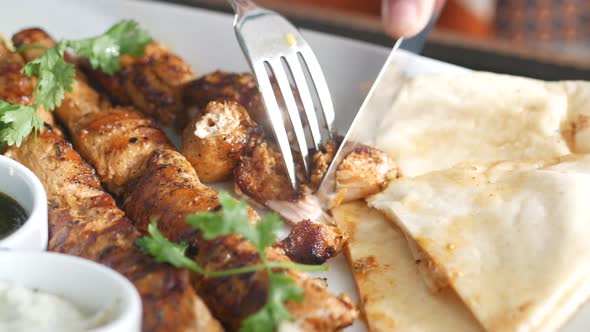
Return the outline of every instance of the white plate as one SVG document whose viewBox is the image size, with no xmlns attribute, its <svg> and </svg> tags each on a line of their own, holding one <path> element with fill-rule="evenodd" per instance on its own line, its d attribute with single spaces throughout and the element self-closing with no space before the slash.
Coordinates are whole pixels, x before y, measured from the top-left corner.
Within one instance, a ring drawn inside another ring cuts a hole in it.
<svg viewBox="0 0 590 332">
<path fill-rule="evenodd" d="M 8 36 L 25 27 L 40 26 L 58 38 L 88 37 L 102 32 L 112 24 L 123 18 L 134 18 L 150 31 L 154 38 L 164 42 L 192 64 L 197 75 L 220 69 L 227 71 L 248 71 L 247 66 L 235 39 L 232 26 L 232 16 L 215 12 L 149 1 L 92 0 L 3 0 L 1 4 L 3 9 L 0 21 L 0 31 Z M 323 68 L 332 94 L 337 115 L 336 126 L 342 133 L 346 131 L 364 97 L 365 87 L 375 78 L 389 51 L 383 47 L 312 31 L 304 31 L 304 35 L 315 51 Z M 451 73 L 464 72 L 463 68 L 400 51 L 397 62 L 410 74 L 427 73 Z M 327 274 L 330 289 L 335 292 L 345 291 L 356 299 L 355 288 L 343 255 L 330 262 L 331 269 Z M 590 305 L 586 305 L 563 331 L 572 332 L 588 331 L 590 325 Z M 347 331 L 365 331 L 363 324 L 358 322 Z"/>
</svg>

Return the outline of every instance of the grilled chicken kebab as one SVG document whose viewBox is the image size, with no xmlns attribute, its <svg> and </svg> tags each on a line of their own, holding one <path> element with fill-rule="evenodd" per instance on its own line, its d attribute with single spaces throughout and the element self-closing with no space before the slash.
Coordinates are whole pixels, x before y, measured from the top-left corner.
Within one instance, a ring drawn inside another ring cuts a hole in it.
<svg viewBox="0 0 590 332">
<path fill-rule="evenodd" d="M 211 315 L 208 309 L 192 288 L 188 272 L 159 264 L 150 257 L 141 253 L 135 244 L 140 234 L 117 206 L 114 199 L 102 189 L 94 170 L 87 164 L 65 139 L 59 130 L 47 125 L 43 132 L 28 137 L 20 147 L 10 147 L 4 155 L 16 160 L 32 170 L 41 181 L 47 193 L 48 203 L 49 240 L 48 249 L 54 251 L 82 257 L 101 263 L 121 273 L 135 285 L 141 296 L 143 308 L 143 331 L 222 331 L 221 326 Z M 35 80 L 19 73 L 24 64 L 20 55 L 8 51 L 4 44 L 0 41 L 0 99 L 16 104 L 32 104 L 32 93 Z"/>
<path fill-rule="evenodd" d="M 145 50 L 145 55 L 141 57 L 121 56 L 120 61 L 123 70 L 114 75 L 107 75 L 86 65 L 86 69 L 109 93 L 118 102 L 125 105 L 133 105 L 167 125 L 177 118 L 177 127 L 186 128 L 183 137 L 183 152 L 195 168 L 202 181 L 210 183 L 229 179 L 237 165 L 236 184 L 239 190 L 259 203 L 279 212 L 286 219 L 293 222 L 319 219 L 322 212 L 317 201 L 310 197 L 311 191 L 316 188 L 333 154 L 331 150 L 336 143 L 332 141 L 326 143 L 322 151 L 317 151 L 312 160 L 313 167 L 311 184 L 296 191 L 288 188 L 288 179 L 280 158 L 276 160 L 277 150 L 271 146 L 259 147 L 249 144 L 254 151 L 246 151 L 244 142 L 254 123 L 260 124 L 263 131 L 270 132 L 264 105 L 255 80 L 251 74 L 228 73 L 217 71 L 195 80 L 189 65 L 176 55 L 157 43 L 150 43 Z M 353 164 L 361 168 L 346 169 L 341 181 L 336 180 L 345 202 L 368 196 L 384 185 L 395 169 L 390 159 L 383 153 L 375 149 L 370 152 L 366 150 L 361 154 L 355 153 Z M 243 106 L 249 115 L 237 114 L 227 111 L 210 112 L 209 101 L 232 100 Z M 198 130 L 199 123 L 213 117 L 217 117 L 216 126 L 222 127 L 222 135 L 212 134 L 216 129 Z M 187 125 L 190 105 L 202 110 L 195 120 Z M 247 152 L 246 162 L 238 162 L 242 151 Z M 272 192 L 263 189 L 269 184 L 274 184 Z M 223 130 L 233 129 L 236 131 L 223 135 Z M 219 142 L 221 135 L 226 141 Z M 297 91 L 293 91 L 298 101 Z M 241 123 L 237 127 L 234 122 Z"/>
<path fill-rule="evenodd" d="M 173 148 L 163 133 L 150 118 L 130 108 L 111 107 L 78 73 L 72 92 L 67 93 L 62 105 L 54 111 L 69 132 L 76 147 L 84 158 L 96 167 L 98 175 L 108 188 L 123 198 L 123 206 L 129 217 L 140 231 L 144 232 L 152 217 L 157 217 L 159 230 L 172 241 L 185 241 L 190 245 L 189 255 L 207 269 L 221 270 L 259 263 L 259 258 L 254 247 L 239 236 L 224 236 L 209 240 L 203 239 L 200 232 L 188 226 L 184 219 L 185 215 L 201 211 L 211 211 L 219 208 L 217 193 L 200 182 L 196 172 L 187 159 Z M 228 329 L 235 330 L 239 328 L 242 320 L 259 309 L 266 299 L 268 282 L 266 275 L 263 271 L 221 278 L 206 278 L 200 275 L 192 274 L 193 285 L 213 313 Z M 286 305 L 300 327 L 308 331 L 333 331 L 351 324 L 357 317 L 357 311 L 346 295 L 336 297 L 327 290 L 325 284 L 303 273 L 288 271 L 295 281 L 304 291 L 304 300 L 299 303 L 290 302 Z M 30 45 L 54 45 L 48 34 L 38 29 L 27 29 L 13 36 L 13 43 L 19 47 Z M 289 261 L 282 248 L 276 247 L 268 251 L 269 260 Z M 28 60 L 35 58 L 40 50 L 31 49 L 23 53 Z"/>
<path fill-rule="evenodd" d="M 255 122 L 251 120 L 245 108 L 236 102 L 230 100 L 226 101 L 211 101 L 186 127 L 183 132 L 183 153 L 195 169 L 200 179 L 207 183 L 222 181 L 230 178 L 240 159 L 242 153 L 254 133 L 259 130 Z"/>
<path fill-rule="evenodd" d="M 305 219 L 318 220 L 323 212 L 309 189 L 304 188 L 300 191 L 294 191 L 288 184 L 286 172 L 275 149 L 268 146 L 264 138 L 264 126 L 259 126 L 256 120 L 266 123 L 264 107 L 254 79 L 251 75 L 216 72 L 191 83 L 184 91 L 195 92 L 194 96 L 186 95 L 185 102 L 194 106 L 202 106 L 201 110 L 186 127 L 182 135 L 183 141 L 183 153 L 196 171 L 200 180 L 207 183 L 229 180 L 235 172 L 237 181 L 236 190 L 245 193 L 256 202 L 281 213 L 285 219 L 298 222 Z M 285 246 L 286 254 L 295 261 L 321 263 L 340 252 L 349 235 L 334 228 L 323 225 L 314 227 L 301 227 L 294 230 L 285 241 L 298 246 Z M 117 88 L 114 84 L 120 81 L 121 75 L 112 77 L 86 67 L 90 75 L 97 77 L 107 91 L 113 91 L 115 100 L 125 99 L 124 94 L 131 88 L 132 82 L 127 82 L 128 90 Z M 164 57 L 150 59 L 150 66 L 154 68 L 171 68 L 169 60 Z M 188 65 L 179 63 L 179 57 L 174 57 L 179 72 L 187 72 Z M 122 57 L 121 62 L 123 67 L 130 63 L 128 57 Z M 324 163 L 315 168 L 316 172 L 329 163 L 322 157 Z M 135 97 L 127 99 L 150 99 L 148 94 L 141 98 Z M 141 103 L 134 103 L 140 110 L 145 108 Z M 189 111 L 185 109 L 178 117 L 187 115 Z M 134 93 L 140 95 L 143 90 L 137 88 Z M 311 238 L 318 242 L 311 245 Z M 321 250 L 317 248 L 328 248 L 331 250 Z M 175 83 L 180 86 L 184 81 Z M 245 107 L 235 100 L 244 103 Z M 335 144 L 328 145 L 337 148 Z M 132 70 L 127 68 L 128 74 Z"/>
<path fill-rule="evenodd" d="M 220 71 L 216 71 L 186 84 L 184 91 L 184 104 L 188 106 L 195 106 L 201 110 L 205 109 L 207 105 L 210 101 L 221 100 L 232 100 L 243 106 L 248 112 L 250 117 L 256 122 L 264 126 L 269 126 L 262 98 L 255 80 L 254 76 L 248 74 L 228 73 Z"/>
<path fill-rule="evenodd" d="M 297 175 L 303 184 L 297 191 L 292 188 L 280 154 L 269 135 L 268 126 L 262 126 L 262 130 L 247 130 L 247 125 L 253 127 L 256 122 L 266 123 L 266 116 L 262 99 L 252 75 L 228 73 L 216 71 L 187 84 L 185 88 L 185 105 L 198 107 L 205 116 L 198 115 L 195 122 L 190 123 L 184 131 L 183 140 L 183 150 L 185 154 L 200 152 L 212 136 L 218 135 L 228 142 L 235 141 L 237 136 L 241 137 L 250 132 L 251 143 L 235 147 L 231 155 L 232 159 L 239 159 L 234 170 L 234 178 L 237 189 L 259 203 L 279 212 L 286 219 L 294 223 L 304 220 L 319 220 L 323 212 L 319 203 L 311 194 L 317 187 L 339 147 L 339 139 L 327 141 L 320 151 L 315 151 L 310 160 L 312 165 L 311 180 L 307 181 L 300 164 Z M 346 158 L 339 168 L 336 179 L 340 200 L 344 202 L 362 198 L 379 191 L 388 181 L 396 176 L 396 165 L 383 151 L 367 146 L 360 146 Z M 229 117 L 219 108 L 211 107 L 211 103 L 219 104 L 221 100 L 229 100 L 237 102 L 245 107 L 247 114 L 241 113 Z M 201 119 L 214 116 L 219 120 L 210 123 L 206 137 L 201 129 L 207 125 Z M 241 123 L 239 132 L 231 129 L 238 126 L 237 123 Z M 235 151 L 240 151 L 238 158 Z M 255 121 L 249 120 L 251 116 Z"/>
<path fill-rule="evenodd" d="M 146 46 L 144 55 L 140 57 L 135 57 L 124 55 L 120 57 L 121 70 L 113 75 L 106 74 L 99 70 L 94 70 L 84 62 L 85 66 L 99 82 L 117 102 L 123 105 L 133 105 L 143 112 L 152 116 L 165 125 L 171 124 L 176 117 L 181 114 L 184 107 L 182 101 L 182 93 L 184 84 L 194 79 L 191 67 L 179 57 L 158 43 L 153 42 Z"/>
<path fill-rule="evenodd" d="M 316 151 L 311 158 L 312 170 L 311 183 L 296 190 L 292 188 L 277 148 L 264 135 L 269 130 L 264 107 L 254 77 L 249 74 L 236 74 L 217 71 L 186 84 L 183 102 L 176 102 L 196 107 L 199 111 L 184 129 L 182 136 L 183 154 L 196 170 L 200 180 L 209 183 L 221 181 L 234 177 L 237 192 L 242 193 L 255 202 L 278 212 L 287 220 L 295 223 L 305 220 L 319 221 L 323 212 L 319 203 L 311 193 L 318 185 L 340 143 L 331 140 L 324 145 L 322 151 Z M 374 193 L 386 183 L 393 165 L 383 152 L 368 147 L 346 159 L 337 179 L 340 200 L 348 201 Z M 297 227 L 285 241 L 299 245 L 284 247 L 288 256 L 297 261 L 304 262 L 314 261 L 318 264 L 339 253 L 348 235 L 327 226 Z M 108 91 L 113 91 L 115 77 L 106 76 L 98 71 L 89 70 L 90 75 L 96 75 Z M 152 59 L 152 67 L 167 67 L 167 60 Z M 305 182 L 303 171 L 300 166 L 298 170 L 300 181 Z M 332 248 L 318 256 L 318 248 Z M 121 61 L 124 67 L 130 61 L 124 56 Z M 125 91 L 116 88 L 115 97 Z M 134 103 L 138 108 L 143 109 L 141 103 Z M 190 112 L 186 109 L 180 113 L 185 115 Z M 177 65 L 182 69 L 188 66 Z M 316 240 L 312 245 L 311 238 Z M 145 94 L 144 99 L 150 98 Z"/>
<path fill-rule="evenodd" d="M 341 252 L 349 237 L 348 233 L 345 233 L 335 226 L 330 226 L 306 220 L 298 223 L 294 225 L 289 235 L 277 245 L 283 249 L 289 258 L 299 263 L 310 264 L 321 264 L 338 253 Z"/>
<path fill-rule="evenodd" d="M 305 219 L 316 220 L 321 217 L 322 211 L 318 203 L 309 195 L 310 190 L 303 188 L 299 191 L 294 190 L 291 186 L 279 152 L 265 139 L 263 130 L 251 117 L 248 111 L 235 100 L 216 99 L 208 102 L 191 123 L 183 131 L 183 153 L 192 164 L 200 178 L 207 183 L 230 179 L 233 173 L 237 191 L 259 203 L 281 213 L 284 218 L 295 223 Z M 231 77 L 222 81 L 228 84 L 233 77 L 239 82 L 250 76 L 232 74 Z M 256 105 L 257 113 L 262 106 L 252 100 L 248 105 Z M 212 77 L 224 76 L 219 72 L 215 72 Z M 247 80 L 243 83 L 249 86 L 253 80 Z M 238 100 L 246 101 L 248 97 L 242 96 Z M 234 83 L 231 87 L 239 87 L 240 83 Z M 239 96 L 239 88 L 232 96 Z M 226 87 L 223 91 L 229 92 L 232 88 Z M 244 89 L 249 96 L 251 89 Z M 258 100 L 260 96 L 256 95 L 254 99 Z M 206 90 L 212 92 L 213 88 Z"/>
</svg>

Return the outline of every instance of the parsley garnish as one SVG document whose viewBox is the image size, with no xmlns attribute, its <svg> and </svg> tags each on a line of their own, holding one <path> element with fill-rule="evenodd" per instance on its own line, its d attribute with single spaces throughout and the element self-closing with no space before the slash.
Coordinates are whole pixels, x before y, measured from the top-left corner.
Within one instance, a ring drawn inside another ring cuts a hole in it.
<svg viewBox="0 0 590 332">
<path fill-rule="evenodd" d="M 273 332 L 282 321 L 293 320 L 285 305 L 287 301 L 301 301 L 303 297 L 303 290 L 294 283 L 293 279 L 283 272 L 277 272 L 273 269 L 292 269 L 304 271 L 326 271 L 328 266 L 315 266 L 285 262 L 272 262 L 267 259 L 265 249 L 273 245 L 277 241 L 276 231 L 283 225 L 277 214 L 270 214 L 262 219 L 254 226 L 248 221 L 246 205 L 243 201 L 236 201 L 227 193 L 222 191 L 219 195 L 219 200 L 222 208 L 220 212 L 204 212 L 186 216 L 187 222 L 196 228 L 201 230 L 205 239 L 212 239 L 222 235 L 238 234 L 254 245 L 260 257 L 261 263 L 240 268 L 218 271 L 205 270 L 194 261 L 184 255 L 188 246 L 183 243 L 175 243 L 170 241 L 158 231 L 155 220 L 148 227 L 149 237 L 142 237 L 136 242 L 142 251 L 153 256 L 157 262 L 171 264 L 179 268 L 185 268 L 209 277 L 220 277 L 265 270 L 269 278 L 268 298 L 266 304 L 258 311 L 243 321 L 240 331 L 247 332 L 259 331 L 264 332 Z"/>
<path fill-rule="evenodd" d="M 64 55 L 68 49 L 88 60 L 93 68 L 99 69 L 108 74 L 112 74 L 120 70 L 119 56 L 125 54 L 136 56 L 142 55 L 145 45 L 152 41 L 146 31 L 140 28 L 135 21 L 123 20 L 113 26 L 103 34 L 99 36 L 80 40 L 62 40 L 55 47 L 47 48 L 43 54 L 36 59 L 27 63 L 21 72 L 29 76 L 38 76 L 38 81 L 33 94 L 35 101 L 34 105 L 13 105 L 0 100 L 0 145 L 4 143 L 9 146 L 14 145 L 19 146 L 26 137 L 33 131 L 37 131 L 42 128 L 43 122 L 36 114 L 36 110 L 42 106 L 46 111 L 51 111 L 60 106 L 66 91 L 72 91 L 75 75 L 75 66 L 66 62 Z M 32 45 L 31 47 L 43 47 Z"/>
<path fill-rule="evenodd" d="M 36 110 L 35 106 L 19 106 L 10 104 L 0 100 L 0 145 L 6 144 L 7 145 L 15 145 L 19 146 L 24 138 L 23 133 L 27 135 L 34 130 L 38 130 L 42 127 L 43 123 L 42 119 L 35 114 Z"/>
</svg>

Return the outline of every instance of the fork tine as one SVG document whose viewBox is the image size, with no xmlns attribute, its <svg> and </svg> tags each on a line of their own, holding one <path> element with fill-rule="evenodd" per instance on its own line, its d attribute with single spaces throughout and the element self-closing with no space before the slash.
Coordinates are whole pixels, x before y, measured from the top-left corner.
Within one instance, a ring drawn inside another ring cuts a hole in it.
<svg viewBox="0 0 590 332">
<path fill-rule="evenodd" d="M 297 54 L 295 53 L 284 57 L 294 79 L 296 87 L 298 91 L 305 111 L 307 122 L 310 128 L 312 138 L 315 150 L 320 150 L 321 141 L 321 134 L 316 115 L 315 109 L 308 85 L 298 58 Z"/>
<path fill-rule="evenodd" d="M 310 174 L 307 157 L 308 157 L 309 150 L 307 145 L 305 133 L 298 108 L 293 94 L 291 86 L 280 58 L 278 57 L 269 61 L 272 70 L 275 78 L 278 84 L 285 103 L 290 120 L 292 125 L 303 162 L 306 175 Z"/>
<path fill-rule="evenodd" d="M 307 43 L 306 45 L 302 46 L 300 51 L 302 59 L 308 68 L 309 73 L 318 95 L 322 110 L 323 115 L 326 122 L 329 137 L 331 137 L 333 124 L 335 116 L 332 100 L 323 72 L 319 63 L 315 55 Z"/>
<path fill-rule="evenodd" d="M 280 149 L 284 164 L 286 168 L 292 185 L 295 190 L 297 187 L 297 181 L 295 171 L 295 166 L 286 130 L 284 126 L 283 118 L 280 109 L 265 67 L 264 62 L 260 61 L 261 62 L 251 63 L 252 69 L 254 73 L 263 98 L 267 115 L 273 128 L 273 132 Z"/>
</svg>

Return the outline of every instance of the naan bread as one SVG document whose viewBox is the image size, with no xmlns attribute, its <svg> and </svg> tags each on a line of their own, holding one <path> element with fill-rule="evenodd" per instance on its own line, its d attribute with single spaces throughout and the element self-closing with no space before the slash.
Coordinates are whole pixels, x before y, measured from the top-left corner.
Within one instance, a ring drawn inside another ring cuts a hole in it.
<svg viewBox="0 0 590 332">
<path fill-rule="evenodd" d="M 453 291 L 448 289 L 438 294 L 432 294 L 422 282 L 404 236 L 398 227 L 389 222 L 381 213 L 367 207 L 366 203 L 358 201 L 344 204 L 333 211 L 339 226 L 351 234 L 347 255 L 359 292 L 369 329 L 374 332 L 386 331 L 417 332 L 472 332 L 483 331 L 479 324 Z"/>
<path fill-rule="evenodd" d="M 369 205 L 382 211 L 411 236 L 432 261 L 432 265 L 444 273 L 448 282 L 487 331 L 553 331 L 563 324 L 590 295 L 590 155 L 586 155 L 536 163 L 516 162 L 501 162 L 490 165 L 473 164 L 460 166 L 412 178 L 403 178 L 391 183 L 385 191 L 369 199 Z"/>
<path fill-rule="evenodd" d="M 378 112 L 364 120 L 355 135 L 363 143 L 372 144 L 388 153 L 399 166 L 402 176 L 414 176 L 445 169 L 465 162 L 484 163 L 506 160 L 546 160 L 572 153 L 590 153 L 590 83 L 578 81 L 562 82 L 548 82 L 512 76 L 476 72 L 457 75 L 425 75 L 409 79 L 402 89 L 392 109 L 385 112 Z M 409 243 L 404 245 L 399 229 L 390 235 L 394 243 L 381 244 L 386 250 L 372 249 L 386 257 L 386 252 L 393 252 L 393 246 L 403 247 L 406 254 L 394 256 L 411 263 L 408 253 L 415 259 L 429 288 L 445 292 L 450 272 L 438 261 L 430 259 L 424 251 L 424 237 L 417 243 L 413 233 L 405 234 Z M 478 309 L 479 317 L 487 327 L 502 321 L 509 327 L 513 316 L 516 326 L 537 325 L 541 319 L 524 323 L 526 314 L 514 314 L 514 304 L 498 302 L 495 307 L 486 305 L 484 312 L 471 302 L 469 307 Z M 379 297 L 387 282 L 385 277 L 361 279 L 357 272 L 356 276 L 361 294 Z M 501 173 L 535 171 L 551 162 L 522 164 L 500 163 L 492 168 Z M 564 290 L 561 294 L 565 302 L 562 310 L 548 316 L 551 324 L 561 324 L 560 312 L 565 317 L 569 315 L 578 302 Z M 375 232 L 368 225 L 366 241 L 352 240 L 350 251 L 368 246 L 380 233 L 387 234 L 386 229 L 374 224 Z M 447 190 L 437 186 L 437 192 L 449 199 L 456 197 L 454 191 L 459 184 L 447 179 L 452 184 Z M 377 195 L 373 202 L 380 202 L 384 211 L 393 217 L 393 210 L 387 210 L 389 195 Z M 404 204 L 429 205 L 428 200 L 416 199 L 410 190 Z M 525 235 L 527 238 L 543 240 L 547 233 Z M 498 198 L 480 196 L 480 203 L 495 202 Z M 387 308 L 389 296 L 384 296 L 377 308 Z M 407 287 L 409 294 L 422 285 L 414 284 Z M 445 249 L 447 253 L 454 251 L 455 242 Z M 481 234 L 497 240 L 500 236 L 497 232 L 492 235 Z M 384 310 L 385 315 L 396 315 L 395 310 Z M 504 230 L 517 238 L 514 228 Z M 562 162 L 559 167 L 566 167 L 568 173 L 574 170 Z M 497 279 L 495 285 L 503 288 L 502 279 Z M 500 315 L 494 318 L 489 316 L 492 311 Z M 436 215 L 429 215 L 430 220 L 438 220 Z M 579 296 L 587 298 L 583 288 Z M 441 210 L 452 209 L 446 204 Z M 481 280 L 479 286 L 487 288 Z M 583 171 L 585 166 L 576 163 Z M 512 288 L 508 287 L 504 290 L 509 293 Z M 528 307 L 520 307 L 528 312 Z M 552 286 L 546 285 L 549 292 Z"/>
<path fill-rule="evenodd" d="M 481 72 L 473 72 L 468 74 L 446 75 L 423 75 L 408 79 L 392 109 L 371 119 L 362 122 L 363 126 L 357 134 L 362 142 L 369 143 L 388 153 L 398 165 L 402 176 L 415 176 L 442 169 L 466 162 L 491 162 L 503 160 L 544 159 L 557 157 L 572 153 L 590 153 L 590 82 L 576 81 L 549 82 L 519 77 Z M 412 238 L 408 237 L 414 259 L 421 259 L 420 269 L 429 262 L 423 258 Z M 436 274 L 423 274 L 425 281 L 433 290 L 441 286 Z"/>
<path fill-rule="evenodd" d="M 401 91 L 392 109 L 379 116 L 377 129 L 367 130 L 363 143 L 371 143 L 391 156 L 398 164 L 403 176 L 413 176 L 450 167 L 463 162 L 491 162 L 500 160 L 545 159 L 576 152 L 590 152 L 590 130 L 580 133 L 579 128 L 575 135 L 571 133 L 571 121 L 576 120 L 580 111 L 587 120 L 590 109 L 586 106 L 590 100 L 590 83 L 580 82 L 568 82 L 550 83 L 526 78 L 480 72 L 455 75 L 424 75 L 409 79 Z M 571 150 L 569 140 L 575 137 L 573 146 L 580 147 L 583 151 Z M 590 128 L 589 120 L 582 125 Z M 587 143 L 580 144 L 580 139 Z"/>
<path fill-rule="evenodd" d="M 548 86 L 555 91 L 559 91 L 565 94 L 568 99 L 568 120 L 562 128 L 562 133 L 569 143 L 571 151 L 575 153 L 590 153 L 590 82 L 580 81 L 562 81 L 564 82 L 548 83 Z"/>
</svg>

